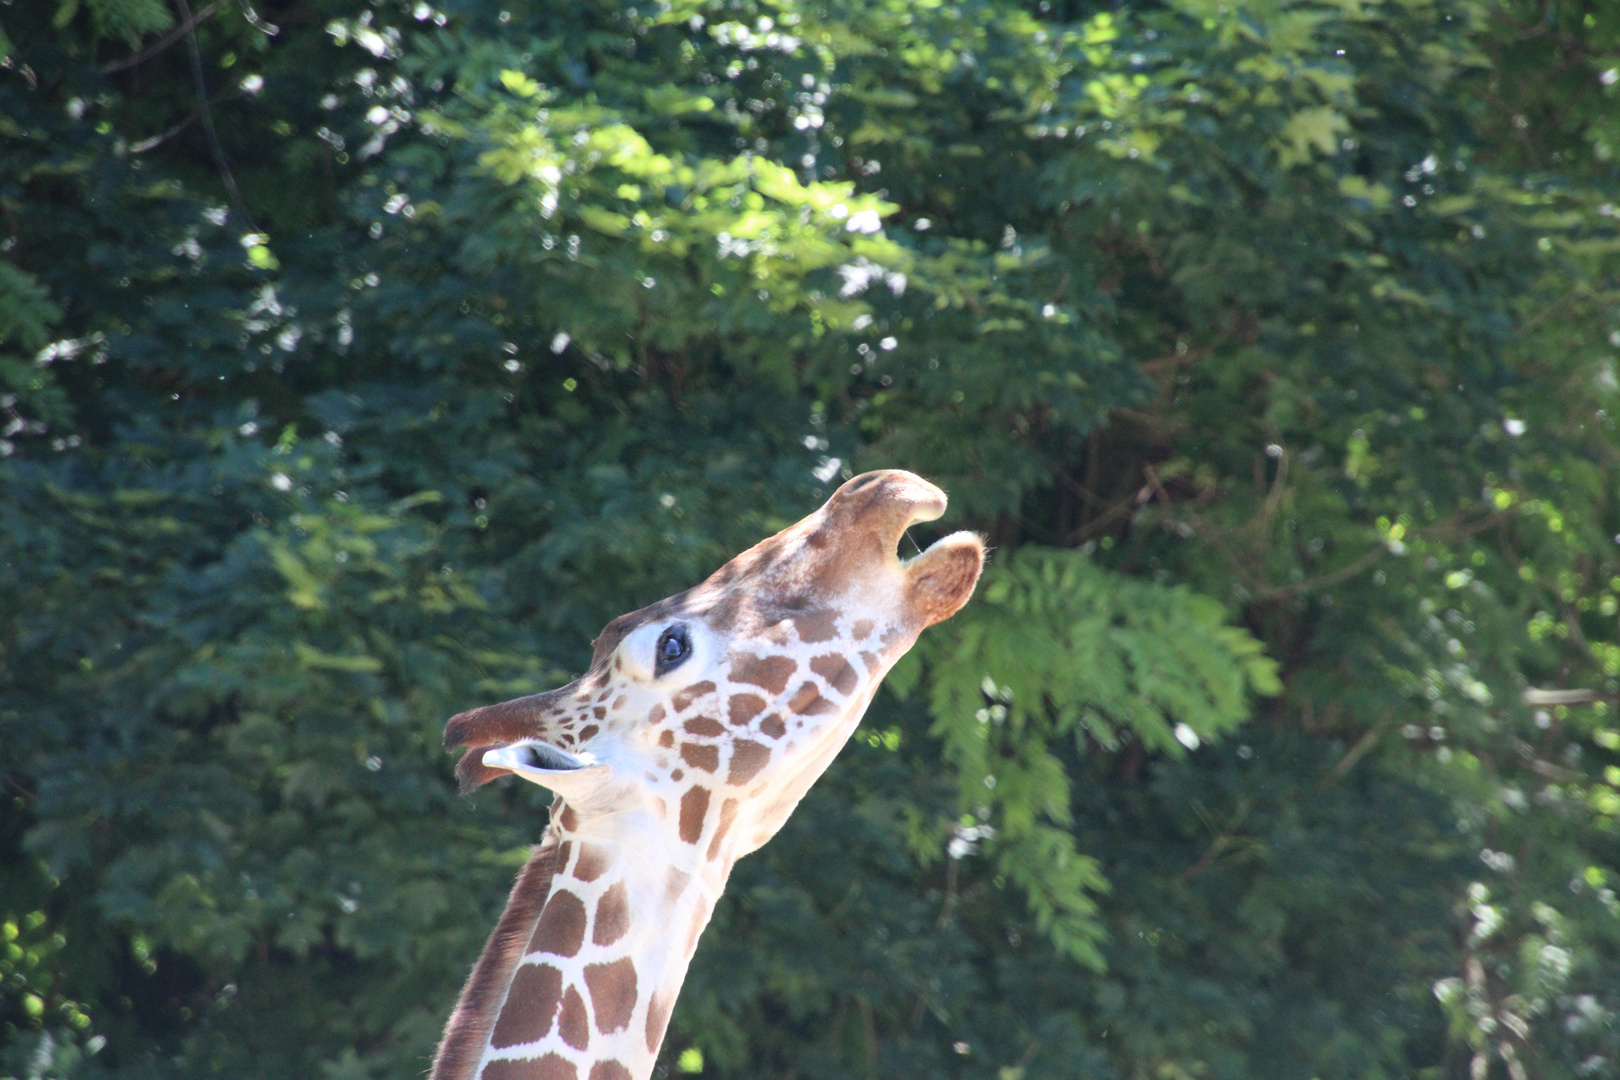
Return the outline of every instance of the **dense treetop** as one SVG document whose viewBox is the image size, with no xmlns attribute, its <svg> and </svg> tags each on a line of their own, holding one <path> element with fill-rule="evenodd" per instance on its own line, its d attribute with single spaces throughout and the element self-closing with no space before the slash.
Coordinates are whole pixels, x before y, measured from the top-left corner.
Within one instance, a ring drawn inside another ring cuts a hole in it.
<svg viewBox="0 0 1620 1080">
<path fill-rule="evenodd" d="M 739 865 L 676 1011 L 663 1068 L 726 1078 L 1620 1077 L 1620 372 L 1620 7 L 1597 0 L 642 0 L 208 0 L 0 0 L 0 1074 L 9 1077 L 416 1077 L 546 811 L 541 790 L 516 783 L 460 800 L 439 737 L 451 712 L 565 681 L 606 619 L 688 586 L 867 467 L 911 468 L 951 493 L 944 529 L 979 528 L 996 549 L 975 603 L 928 634 L 780 837 Z"/>
</svg>

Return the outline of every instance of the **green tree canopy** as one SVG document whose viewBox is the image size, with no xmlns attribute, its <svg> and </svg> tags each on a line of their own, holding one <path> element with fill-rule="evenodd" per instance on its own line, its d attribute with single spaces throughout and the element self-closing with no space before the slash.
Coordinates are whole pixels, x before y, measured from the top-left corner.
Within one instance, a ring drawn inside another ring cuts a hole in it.
<svg viewBox="0 0 1620 1080">
<path fill-rule="evenodd" d="M 669 1070 L 727 1078 L 1620 1077 L 1620 506 L 1620 168 L 1620 8 L 1593 0 L 646 0 L 640 4 L 445 0 L 10 0 L 0 13 L 0 1076 L 401 1078 L 417 1076 L 546 809 L 532 784 L 458 799 L 439 733 L 451 712 L 565 681 L 606 619 L 687 586 L 866 467 L 908 467 L 951 493 L 944 529 L 979 528 L 996 549 L 975 603 L 922 640 L 835 765 L 773 844 L 739 865 L 680 1001 L 665 1052 Z"/>
</svg>

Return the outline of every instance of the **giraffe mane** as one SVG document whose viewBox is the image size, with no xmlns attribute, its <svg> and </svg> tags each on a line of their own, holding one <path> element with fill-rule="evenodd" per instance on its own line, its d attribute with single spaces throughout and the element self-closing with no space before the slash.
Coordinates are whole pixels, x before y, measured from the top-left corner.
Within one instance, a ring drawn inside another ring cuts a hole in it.
<svg viewBox="0 0 1620 1080">
<path fill-rule="evenodd" d="M 549 827 L 519 874 L 500 917 L 469 977 L 447 1024 L 435 1057 L 429 1080 L 473 1080 L 515 970 L 538 920 L 559 866 L 559 841 L 556 831 Z"/>
</svg>

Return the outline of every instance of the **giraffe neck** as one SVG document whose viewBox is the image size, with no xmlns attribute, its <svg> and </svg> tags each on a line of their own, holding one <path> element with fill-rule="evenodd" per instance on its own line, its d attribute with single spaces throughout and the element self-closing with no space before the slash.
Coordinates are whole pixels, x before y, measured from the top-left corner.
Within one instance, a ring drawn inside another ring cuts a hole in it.
<svg viewBox="0 0 1620 1080">
<path fill-rule="evenodd" d="M 651 1074 L 670 1013 L 700 935 L 725 884 L 730 860 L 708 861 L 700 844 L 671 850 L 651 821 L 639 813 L 607 814 L 583 826 L 559 803 L 555 827 L 559 843 L 548 893 L 514 967 L 471 1080 L 643 1080 Z"/>
</svg>

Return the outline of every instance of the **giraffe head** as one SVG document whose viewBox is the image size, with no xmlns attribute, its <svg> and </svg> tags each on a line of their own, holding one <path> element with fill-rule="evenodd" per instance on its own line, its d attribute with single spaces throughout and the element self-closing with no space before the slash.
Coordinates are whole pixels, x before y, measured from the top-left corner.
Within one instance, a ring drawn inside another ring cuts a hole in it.
<svg viewBox="0 0 1620 1080">
<path fill-rule="evenodd" d="M 559 822 L 569 832 L 602 815 L 636 812 L 686 845 L 707 837 L 708 857 L 737 858 L 768 840 L 853 731 L 884 674 L 927 626 L 949 617 L 967 603 L 983 566 L 984 544 L 972 533 L 950 534 L 910 561 L 897 557 L 897 546 L 909 525 L 938 518 L 947 507 L 944 492 L 911 473 L 888 469 L 847 481 L 817 512 L 737 556 L 697 587 L 611 621 L 595 642 L 592 666 L 581 678 L 559 689 L 459 714 L 447 725 L 446 745 L 470 747 L 456 770 L 466 790 L 509 772 L 550 788 L 563 798 Z"/>
</svg>

